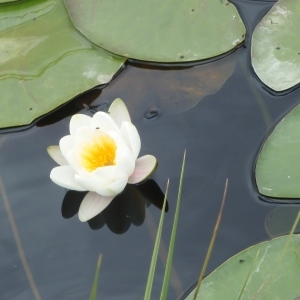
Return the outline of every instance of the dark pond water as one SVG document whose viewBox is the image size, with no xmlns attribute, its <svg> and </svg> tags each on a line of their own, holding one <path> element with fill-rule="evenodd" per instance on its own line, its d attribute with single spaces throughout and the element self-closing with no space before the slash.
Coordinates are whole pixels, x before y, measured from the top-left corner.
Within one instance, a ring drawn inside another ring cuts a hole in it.
<svg viewBox="0 0 300 300">
<path fill-rule="evenodd" d="M 290 110 L 300 102 L 300 89 L 282 96 L 271 95 L 261 84 L 252 71 L 249 58 L 251 32 L 259 20 L 274 3 L 269 1 L 234 1 L 240 10 L 248 31 L 244 47 L 221 59 L 207 64 L 184 68 L 162 68 L 133 63 L 129 63 L 113 82 L 103 89 L 98 88 L 83 95 L 25 130 L 0 134 L 0 176 L 1 193 L 0 212 L 0 251 L 1 299 L 35 299 L 40 299 L 66 299 L 85 299 L 89 297 L 99 252 L 103 255 L 98 288 L 99 299 L 143 299 L 160 211 L 155 205 L 138 201 L 130 201 L 112 212 L 111 217 L 107 212 L 99 230 L 92 230 L 87 223 L 81 223 L 76 216 L 66 220 L 61 214 L 61 206 L 67 191 L 53 184 L 48 177 L 55 164 L 46 153 L 47 146 L 57 144 L 60 138 L 68 133 L 69 116 L 79 111 L 91 115 L 96 110 L 106 110 L 114 98 L 120 97 L 126 102 L 142 140 L 141 155 L 147 153 L 155 155 L 160 165 L 152 177 L 161 189 L 165 189 L 167 178 L 171 179 L 168 199 L 169 211 L 166 215 L 163 236 L 163 242 L 154 283 L 153 299 L 159 298 L 163 275 L 165 256 L 173 220 L 183 153 L 187 148 L 187 158 L 172 275 L 168 299 L 179 299 L 197 280 L 208 246 L 221 203 L 225 181 L 229 178 L 229 185 L 224 213 L 208 271 L 212 271 L 228 258 L 243 249 L 269 238 L 265 228 L 265 217 L 278 205 L 260 201 L 253 176 L 255 160 L 262 143 L 275 124 Z M 126 210 L 126 217 L 121 223 L 115 216 Z"/>
</svg>

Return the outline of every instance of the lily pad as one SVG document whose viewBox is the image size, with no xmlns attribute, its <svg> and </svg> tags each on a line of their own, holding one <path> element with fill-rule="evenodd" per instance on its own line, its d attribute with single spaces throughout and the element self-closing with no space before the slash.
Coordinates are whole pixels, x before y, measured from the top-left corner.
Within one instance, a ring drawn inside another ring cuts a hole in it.
<svg viewBox="0 0 300 300">
<path fill-rule="evenodd" d="M 299 299 L 300 295 L 299 284 L 299 276 L 300 268 L 299 251 L 300 235 L 292 235 L 285 252 L 282 256 L 282 251 L 285 247 L 289 236 L 285 236 L 255 245 L 239 253 L 228 260 L 204 279 L 196 299 L 214 300 L 235 299 L 254 299 L 258 300 L 267 299 L 277 300 L 286 299 Z M 193 299 L 194 291 L 185 299 L 189 300 Z M 241 298 L 238 297 L 243 289 Z M 244 283 L 247 283 L 243 291 Z"/>
<path fill-rule="evenodd" d="M 109 51 L 124 56 L 139 60 L 159 62 L 180 62 L 201 60 L 213 57 L 229 51 L 244 41 L 245 27 L 234 5 L 225 0 L 209 0 L 167 1 L 159 2 L 155 0 L 117 0 L 113 1 L 109 0 L 65 0 L 68 9 L 75 26 L 87 37 L 96 44 Z"/>
<path fill-rule="evenodd" d="M 264 144 L 260 152 L 257 160 L 255 173 L 258 189 L 261 194 L 269 197 L 278 198 L 300 198 L 300 133 L 300 105 L 298 105 L 285 117 L 279 122 Z"/>
<path fill-rule="evenodd" d="M 28 124 L 38 117 L 52 110 L 68 101 L 75 96 L 95 86 L 109 82 L 114 74 L 120 69 L 125 59 L 108 53 L 94 46 L 77 32 L 69 18 L 68 13 L 62 1 L 54 0 L 46 1 L 34 0 L 1 6 L 0 17 L 0 84 L 1 96 L 0 127 L 18 126 Z"/>
<path fill-rule="evenodd" d="M 300 41 L 299 37 L 300 33 L 300 0 L 279 0 L 260 22 L 253 33 L 251 53 L 253 67 L 257 75 L 263 83 L 275 91 L 284 91 L 300 83 Z"/>
</svg>

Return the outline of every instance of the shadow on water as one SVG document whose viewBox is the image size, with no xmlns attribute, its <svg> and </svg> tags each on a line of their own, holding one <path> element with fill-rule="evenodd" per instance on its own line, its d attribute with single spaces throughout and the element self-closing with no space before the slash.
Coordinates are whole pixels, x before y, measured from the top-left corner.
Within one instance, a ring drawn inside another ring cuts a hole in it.
<svg viewBox="0 0 300 300">
<path fill-rule="evenodd" d="M 150 179 L 145 182 L 138 185 L 132 185 L 128 184 L 122 192 L 114 198 L 111 204 L 103 211 L 92 219 L 88 221 L 90 228 L 96 230 L 101 229 L 106 224 L 109 229 L 114 233 L 119 234 L 125 233 L 129 228 L 131 224 L 138 226 L 142 225 L 145 219 L 145 208 L 152 204 L 159 208 L 161 210 L 163 206 L 164 197 L 163 193 L 155 181 Z M 68 191 L 65 196 L 62 203 L 62 216 L 67 219 L 72 217 L 77 214 L 81 203 L 87 192 Z M 167 202 L 165 211 L 168 212 L 168 204 Z"/>
<path fill-rule="evenodd" d="M 293 107 L 300 103 L 300 91 L 296 90 L 279 98 L 265 90 L 254 76 L 249 59 L 250 36 L 257 21 L 256 16 L 261 15 L 272 2 L 240 1 L 235 0 L 236 4 L 244 17 L 248 32 L 244 48 L 239 49 L 228 56 L 210 63 L 187 68 L 162 70 L 129 63 L 126 68 L 104 89 L 97 88 L 75 99 L 65 106 L 38 121 L 35 126 L 23 131 L 0 134 L 0 173 L 6 193 L 5 199 L 2 192 L 0 207 L 0 256 L 6 258 L 0 261 L 1 284 L 0 289 L 1 299 L 33 299 L 33 292 L 22 261 L 25 257 L 41 299 L 88 299 L 92 284 L 98 253 L 103 254 L 98 290 L 103 299 L 142 299 L 146 283 L 161 206 L 162 189 L 170 177 L 170 186 L 168 198 L 169 212 L 165 217 L 164 231 L 162 236 L 161 259 L 157 266 L 153 294 L 154 300 L 159 298 L 164 268 L 165 255 L 172 225 L 183 153 L 187 148 L 187 157 L 181 205 L 173 263 L 173 270 L 168 299 L 179 299 L 198 277 L 218 213 L 225 179 L 229 178 L 230 185 L 228 189 L 226 204 L 208 271 L 211 271 L 232 255 L 249 246 L 269 238 L 265 228 L 265 217 L 279 204 L 260 201 L 253 176 L 253 166 L 260 147 L 270 129 Z M 159 190 L 157 198 L 154 187 L 144 189 L 143 185 L 128 188 L 108 206 L 106 210 L 89 223 L 92 230 L 73 216 L 77 213 L 83 194 L 68 192 L 52 183 L 48 176 L 54 164 L 45 151 L 49 145 L 57 144 L 60 138 L 68 133 L 70 116 L 78 112 L 90 115 L 99 110 L 106 111 L 112 101 L 118 97 L 122 98 L 128 107 L 142 140 L 141 155 L 154 154 L 160 163 L 151 181 Z M 5 200 L 9 203 L 24 254 L 20 254 L 14 233 L 5 205 Z"/>
</svg>

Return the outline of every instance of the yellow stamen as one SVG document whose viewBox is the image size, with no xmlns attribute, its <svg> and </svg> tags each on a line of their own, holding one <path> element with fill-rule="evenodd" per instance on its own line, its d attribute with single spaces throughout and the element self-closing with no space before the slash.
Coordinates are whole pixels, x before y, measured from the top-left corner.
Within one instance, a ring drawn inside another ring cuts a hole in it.
<svg viewBox="0 0 300 300">
<path fill-rule="evenodd" d="M 114 165 L 116 164 L 115 160 L 116 156 L 116 150 L 117 146 L 114 140 L 110 136 L 105 133 L 100 131 L 98 134 L 96 134 L 92 141 L 85 145 L 82 149 L 80 154 L 82 167 L 83 166 L 87 171 L 91 172 L 99 167 Z"/>
</svg>

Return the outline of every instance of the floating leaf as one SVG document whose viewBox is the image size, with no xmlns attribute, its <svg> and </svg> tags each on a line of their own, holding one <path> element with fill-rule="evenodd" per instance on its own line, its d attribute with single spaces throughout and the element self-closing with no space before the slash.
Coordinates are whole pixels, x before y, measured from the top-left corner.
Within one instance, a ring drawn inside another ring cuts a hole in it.
<svg viewBox="0 0 300 300">
<path fill-rule="evenodd" d="M 300 14 L 300 0 L 279 0 L 261 21 L 257 26 L 253 34 L 251 54 L 253 67 L 260 80 L 275 91 L 282 91 L 292 87 L 300 82 L 300 41 L 299 36 Z"/>
<path fill-rule="evenodd" d="M 299 274 L 300 268 L 299 251 L 300 235 L 293 235 L 291 236 L 285 236 L 255 245 L 247 249 L 232 257 L 209 275 L 203 280 L 197 299 L 214 300 L 235 299 L 254 299 L 258 300 L 267 299 L 299 299 L 300 295 L 299 284 Z M 194 291 L 192 291 L 186 299 L 189 300 L 193 299 Z M 241 298 L 239 296 L 242 290 Z"/>
<path fill-rule="evenodd" d="M 266 141 L 260 152 L 257 160 L 255 173 L 258 189 L 261 194 L 269 197 L 280 198 L 300 198 L 300 115 L 300 104 L 285 117 L 280 121 Z"/>
<path fill-rule="evenodd" d="M 68 9 L 75 26 L 87 37 L 96 44 L 105 49 L 117 54 L 139 60 L 161 62 L 178 62 L 202 60 L 230 51 L 244 40 L 245 32 L 245 27 L 234 5 L 225 0 L 200 0 L 176 1 L 138 0 L 84 0 L 65 0 Z"/>
<path fill-rule="evenodd" d="M 72 24 L 62 1 L 53 0 L 45 1 L 34 0 L 21 2 L 14 4 L 1 6 L 0 17 L 0 82 L 1 98 L 0 127 L 5 127 L 29 124 L 36 118 L 54 109 L 79 94 L 95 86 L 109 82 L 112 77 L 124 63 L 124 59 L 116 57 L 96 48 L 76 31 Z"/>
</svg>

